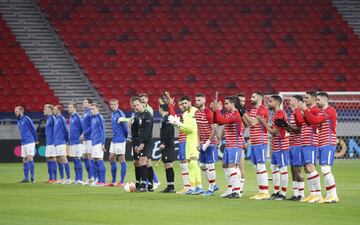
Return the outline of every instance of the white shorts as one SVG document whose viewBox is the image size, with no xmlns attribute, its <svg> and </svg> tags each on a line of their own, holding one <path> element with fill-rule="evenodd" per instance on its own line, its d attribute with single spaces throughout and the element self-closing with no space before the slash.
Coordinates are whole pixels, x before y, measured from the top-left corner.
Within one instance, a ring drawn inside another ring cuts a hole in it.
<svg viewBox="0 0 360 225">
<path fill-rule="evenodd" d="M 102 144 L 98 144 L 94 146 L 92 146 L 92 152 L 91 157 L 97 159 L 103 159 L 104 153 L 103 149 L 102 148 Z"/>
<path fill-rule="evenodd" d="M 21 157 L 34 156 L 35 152 L 35 143 L 30 143 L 28 144 L 22 145 L 21 148 Z"/>
<path fill-rule="evenodd" d="M 123 154 L 124 156 L 126 149 L 126 142 L 116 143 L 111 142 L 110 149 L 109 153 L 113 153 L 117 155 Z"/>
<path fill-rule="evenodd" d="M 70 145 L 70 157 L 81 157 L 84 151 L 84 145 L 82 144 L 77 144 L 75 145 Z"/>
<path fill-rule="evenodd" d="M 55 145 L 56 155 L 57 156 L 66 156 L 66 145 L 64 144 L 56 146 Z"/>
<path fill-rule="evenodd" d="M 84 146 L 84 150 L 83 153 L 86 154 L 91 154 L 92 152 L 92 141 L 90 140 L 86 140 L 88 141 L 83 141 Z"/>
<path fill-rule="evenodd" d="M 54 157 L 56 156 L 56 152 L 55 147 L 54 145 L 46 145 L 46 148 L 45 157 Z"/>
</svg>

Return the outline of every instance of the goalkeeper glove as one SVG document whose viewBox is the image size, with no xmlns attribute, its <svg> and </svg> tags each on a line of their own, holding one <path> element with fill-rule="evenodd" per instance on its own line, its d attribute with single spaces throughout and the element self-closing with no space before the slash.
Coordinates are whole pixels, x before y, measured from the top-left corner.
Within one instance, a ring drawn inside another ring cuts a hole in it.
<svg viewBox="0 0 360 225">
<path fill-rule="evenodd" d="M 276 118 L 275 123 L 278 127 L 284 128 L 287 128 L 288 127 L 288 123 L 283 119 L 277 119 Z"/>
</svg>

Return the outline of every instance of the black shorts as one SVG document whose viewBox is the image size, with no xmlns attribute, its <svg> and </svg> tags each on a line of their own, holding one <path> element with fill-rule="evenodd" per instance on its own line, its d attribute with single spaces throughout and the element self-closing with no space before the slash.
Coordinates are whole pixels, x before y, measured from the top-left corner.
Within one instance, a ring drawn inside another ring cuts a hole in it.
<svg viewBox="0 0 360 225">
<path fill-rule="evenodd" d="M 133 147 L 133 151 L 134 155 L 133 156 L 134 160 L 139 160 L 141 156 L 142 157 L 148 157 L 146 158 L 151 159 L 152 152 L 153 146 L 153 145 L 152 141 L 147 142 L 149 143 L 145 143 L 143 150 L 142 150 L 138 153 L 135 152 Z"/>
<path fill-rule="evenodd" d="M 175 152 L 174 148 L 166 148 L 161 150 L 162 158 L 163 163 L 170 163 L 174 161 L 175 161 Z"/>
</svg>

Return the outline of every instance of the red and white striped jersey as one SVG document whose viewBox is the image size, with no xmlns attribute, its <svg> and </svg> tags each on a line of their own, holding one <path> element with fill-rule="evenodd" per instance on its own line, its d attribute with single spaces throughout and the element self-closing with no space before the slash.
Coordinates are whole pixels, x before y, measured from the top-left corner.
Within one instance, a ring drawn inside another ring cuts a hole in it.
<svg viewBox="0 0 360 225">
<path fill-rule="evenodd" d="M 239 148 L 243 149 L 245 144 L 245 137 L 244 139 L 245 127 L 243 123 L 242 124 L 239 134 L 239 139 L 240 143 L 239 144 Z"/>
<path fill-rule="evenodd" d="M 337 115 L 336 111 L 331 105 L 324 110 L 321 110 L 318 115 L 319 116 L 313 116 L 313 114 L 308 110 L 305 111 L 305 115 L 308 121 L 313 124 L 318 124 L 319 145 L 320 147 L 329 145 L 333 145 L 336 146 L 336 133 Z"/>
<path fill-rule="evenodd" d="M 298 121 L 301 121 L 302 126 L 301 127 L 301 145 L 304 146 L 318 146 L 319 140 L 318 141 L 317 125 L 313 124 L 310 123 L 307 118 L 302 115 L 301 112 L 297 112 L 296 111 L 295 116 Z M 319 110 L 320 109 L 315 106 L 309 110 L 314 116 L 318 116 Z"/>
<path fill-rule="evenodd" d="M 289 140 L 290 146 L 301 146 L 301 132 L 295 133 L 297 132 L 291 131 L 289 133 Z M 295 111 L 299 110 L 301 109 L 295 109 L 293 113 L 291 115 L 289 123 L 290 125 L 298 127 L 301 127 L 301 123 L 298 122 L 300 121 L 296 121 L 295 116 Z"/>
<path fill-rule="evenodd" d="M 279 127 L 275 124 L 275 120 L 280 119 L 287 121 L 286 113 L 282 110 L 277 110 L 279 111 L 276 111 L 272 118 L 273 124 L 273 126 L 271 127 L 278 129 L 278 133 L 272 137 L 272 150 L 273 152 L 277 152 L 283 150 L 288 150 L 289 148 L 289 135 L 286 130 L 285 128 Z"/>
<path fill-rule="evenodd" d="M 254 126 L 250 126 L 250 140 L 252 145 L 264 144 L 268 144 L 268 140 L 267 131 L 265 127 L 260 123 L 258 123 L 258 124 Z M 257 119 L 257 117 L 258 115 L 264 117 L 267 122 L 268 120 L 268 109 L 263 105 L 261 105 L 257 108 L 252 108 L 249 114 L 249 116 L 255 119 Z"/>
<path fill-rule="evenodd" d="M 179 132 L 178 139 L 179 143 L 186 142 L 186 134 L 182 132 Z"/>
<path fill-rule="evenodd" d="M 206 108 L 203 111 L 199 110 L 195 113 L 195 117 L 198 127 L 199 134 L 200 138 L 200 143 L 204 145 L 211 135 L 212 131 L 212 124 L 214 124 L 213 113 L 210 109 Z M 211 144 L 216 144 L 216 139 L 215 137 L 211 139 Z"/>
<path fill-rule="evenodd" d="M 214 113 L 216 123 L 220 125 L 224 125 L 225 139 L 226 143 L 225 147 L 228 148 L 237 148 L 241 145 L 241 141 L 239 135 L 240 132 L 242 127 L 242 122 L 240 114 L 236 109 L 234 112 L 227 112 L 224 117 L 218 109 Z"/>
</svg>

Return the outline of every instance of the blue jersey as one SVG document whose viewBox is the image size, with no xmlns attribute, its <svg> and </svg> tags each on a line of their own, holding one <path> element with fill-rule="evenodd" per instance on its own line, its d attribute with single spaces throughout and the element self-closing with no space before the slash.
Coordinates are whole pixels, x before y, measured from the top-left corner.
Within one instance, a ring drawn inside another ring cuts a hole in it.
<svg viewBox="0 0 360 225">
<path fill-rule="evenodd" d="M 21 140 L 22 145 L 30 144 L 31 143 L 35 143 L 37 138 L 36 134 L 36 130 L 33 121 L 27 116 L 23 115 L 18 119 L 17 124 L 20 132 Z"/>
<path fill-rule="evenodd" d="M 105 144 L 105 122 L 103 117 L 99 114 L 92 116 L 91 125 L 91 135 L 92 145 L 94 146 L 98 144 L 106 145 Z"/>
<path fill-rule="evenodd" d="M 68 130 L 67 130 L 65 118 L 61 115 L 57 116 L 56 117 L 54 129 L 54 145 L 56 146 L 66 144 L 68 141 Z"/>
<path fill-rule="evenodd" d="M 90 109 L 86 109 L 84 113 L 83 119 L 82 122 L 84 124 L 82 124 L 84 139 L 85 141 L 90 140 L 91 140 L 91 123 L 92 117 L 90 111 Z"/>
<path fill-rule="evenodd" d="M 83 132 L 82 125 L 82 120 L 78 113 L 76 111 L 73 116 L 70 115 L 69 135 L 69 139 L 70 145 L 75 145 L 80 144 L 80 137 Z"/>
<path fill-rule="evenodd" d="M 49 115 L 48 117 L 47 115 L 46 127 L 45 131 L 46 139 L 46 145 L 54 145 L 54 128 L 56 119 L 54 115 Z"/>
<path fill-rule="evenodd" d="M 112 142 L 115 143 L 121 143 L 126 141 L 128 134 L 128 127 L 126 122 L 124 122 L 118 123 L 118 119 L 121 117 L 125 117 L 125 114 L 119 109 L 118 109 L 114 112 L 112 112 Z"/>
</svg>

